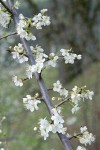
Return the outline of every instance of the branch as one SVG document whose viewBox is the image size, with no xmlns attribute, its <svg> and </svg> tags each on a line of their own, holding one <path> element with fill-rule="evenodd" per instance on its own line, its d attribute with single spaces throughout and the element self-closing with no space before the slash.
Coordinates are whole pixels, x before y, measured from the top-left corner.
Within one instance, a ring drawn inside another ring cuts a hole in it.
<svg viewBox="0 0 100 150">
<path fill-rule="evenodd" d="M 43 97 L 45 103 L 47 107 L 50 114 L 52 115 L 52 110 L 53 106 L 51 102 L 50 97 L 48 93 L 48 91 L 43 79 L 41 75 L 41 78 L 37 72 L 34 73 L 34 74 L 38 84 Z M 21 38 L 21 42 L 22 42 L 27 54 L 29 59 L 29 63 L 32 65 L 35 65 L 35 60 L 33 56 L 27 41 L 26 40 Z M 66 135 L 60 134 L 62 133 L 57 133 L 59 137 L 65 148 L 65 150 L 72 150 L 72 147 L 69 140 Z M 11 11 L 13 12 L 13 16 L 16 26 L 18 22 L 19 21 L 17 12 L 15 8 Z M 12 8 L 13 4 L 11 0 L 8 0 L 10 8 Z"/>
<path fill-rule="evenodd" d="M 1 40 L 5 38 L 12 36 L 17 34 L 17 32 L 13 32 L 15 33 L 12 33 L 2 37 L 0 37 L 0 41 Z"/>
<path fill-rule="evenodd" d="M 9 7 L 1 0 L 0 1 L 0 2 L 11 15 L 13 15 L 12 10 L 11 12 L 11 8 L 10 10 Z"/>
<path fill-rule="evenodd" d="M 70 99 L 70 97 L 66 99 L 61 101 L 60 103 L 55 106 L 56 108 L 60 106 L 66 102 Z"/>
</svg>

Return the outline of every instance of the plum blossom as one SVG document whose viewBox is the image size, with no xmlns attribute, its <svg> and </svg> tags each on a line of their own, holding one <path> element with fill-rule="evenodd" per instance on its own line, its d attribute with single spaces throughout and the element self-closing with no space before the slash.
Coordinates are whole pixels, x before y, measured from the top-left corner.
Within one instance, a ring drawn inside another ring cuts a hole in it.
<svg viewBox="0 0 100 150">
<path fill-rule="evenodd" d="M 64 89 L 61 89 L 60 92 L 60 96 L 64 96 L 66 98 L 68 95 L 68 89 L 67 91 L 64 87 Z"/>
<path fill-rule="evenodd" d="M 32 112 L 35 110 L 38 110 L 39 109 L 38 104 L 42 102 L 41 101 L 37 99 L 38 95 L 36 95 L 33 97 L 30 96 L 32 95 L 26 95 L 26 98 L 23 98 L 23 102 L 26 108 Z"/>
<path fill-rule="evenodd" d="M 7 26 L 10 22 L 11 18 L 11 15 L 6 11 L 4 9 L 0 3 L 0 23 L 2 27 L 7 28 Z"/>
<path fill-rule="evenodd" d="M 45 9 L 41 10 L 41 12 L 37 15 L 35 15 L 32 19 L 33 23 L 31 24 L 37 28 L 35 29 L 42 29 L 43 26 L 47 26 L 50 25 L 50 17 L 49 17 L 45 15 L 44 15 L 47 10 L 48 9 Z"/>
<path fill-rule="evenodd" d="M 53 134 L 54 133 L 58 132 L 59 133 L 65 134 L 66 133 L 66 129 L 68 128 L 64 128 L 63 125 L 64 121 L 61 115 L 60 116 L 61 110 L 62 109 L 56 110 L 58 109 L 54 108 L 52 110 L 53 115 L 51 117 L 52 122 L 53 120 L 52 129 Z"/>
<path fill-rule="evenodd" d="M 53 53 L 50 53 L 49 56 L 48 65 L 54 67 L 56 67 L 57 63 L 57 60 L 60 58 Z"/>
<path fill-rule="evenodd" d="M 89 133 L 86 126 L 83 127 L 82 128 L 81 126 L 80 131 L 82 134 L 82 135 L 78 137 L 80 138 L 78 138 L 81 144 L 84 144 L 86 147 L 89 143 L 89 145 L 93 144 L 91 143 L 95 141 L 95 136 L 91 133 Z"/>
<path fill-rule="evenodd" d="M 81 108 L 78 106 L 80 101 L 83 100 L 83 102 L 85 98 L 86 99 L 92 100 L 92 98 L 94 94 L 94 92 L 86 89 L 86 86 L 80 88 L 76 86 L 72 89 L 71 94 L 70 98 L 71 97 L 70 101 L 73 103 L 74 107 L 72 109 L 72 113 L 78 112 L 77 111 Z"/>
<path fill-rule="evenodd" d="M 12 47 L 10 47 L 11 52 L 13 59 L 16 59 L 16 57 L 19 61 L 19 63 L 27 62 L 28 61 L 28 57 L 26 56 L 24 48 L 22 44 L 20 43 L 12 49 Z"/>
<path fill-rule="evenodd" d="M 45 117 L 44 119 L 40 119 L 39 123 L 40 127 L 41 136 L 45 137 L 44 138 L 45 141 L 49 135 L 49 132 L 52 131 L 52 126 L 51 125 Z"/>
<path fill-rule="evenodd" d="M 75 105 L 74 106 L 71 111 L 72 111 L 72 114 L 76 113 L 80 108 L 77 104 Z"/>
<path fill-rule="evenodd" d="M 60 51 L 65 61 L 65 64 L 71 63 L 69 64 L 74 64 L 74 60 L 76 59 L 80 60 L 82 57 L 80 54 L 78 55 L 74 53 L 71 53 L 71 48 L 70 50 L 62 49 Z"/>
<path fill-rule="evenodd" d="M 53 91 L 60 92 L 60 91 L 62 87 L 62 86 L 59 80 L 57 82 L 53 84 Z"/>
<path fill-rule="evenodd" d="M 14 5 L 15 8 L 18 9 L 19 9 L 20 3 L 19 1 L 16 1 Z"/>
<path fill-rule="evenodd" d="M 34 40 L 32 41 L 36 40 L 36 38 L 31 32 L 27 31 L 27 30 L 31 24 L 31 19 L 29 19 L 31 18 L 27 19 L 22 15 L 24 14 L 20 14 L 19 17 L 19 23 L 17 25 L 17 30 L 18 36 L 19 34 L 21 38 L 24 38 L 29 41 L 30 40 Z"/>
<path fill-rule="evenodd" d="M 19 77 L 15 76 L 13 77 L 13 81 L 16 86 L 21 86 L 19 87 L 23 86 L 23 84 L 22 79 L 18 79 L 18 78 Z"/>
</svg>

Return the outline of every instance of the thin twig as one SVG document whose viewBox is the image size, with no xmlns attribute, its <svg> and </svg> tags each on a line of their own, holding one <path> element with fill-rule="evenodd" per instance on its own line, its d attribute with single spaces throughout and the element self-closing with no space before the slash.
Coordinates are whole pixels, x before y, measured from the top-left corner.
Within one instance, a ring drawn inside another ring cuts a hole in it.
<svg viewBox="0 0 100 150">
<path fill-rule="evenodd" d="M 66 99 L 61 101 L 59 104 L 55 105 L 56 108 L 60 106 L 66 102 L 70 99 L 70 97 Z"/>
<path fill-rule="evenodd" d="M 53 88 L 49 88 L 46 90 L 50 91 L 53 91 Z M 70 90 L 66 88 L 65 88 L 66 90 Z M 64 89 L 64 88 L 60 88 L 63 89 Z"/>
<path fill-rule="evenodd" d="M 12 10 L 11 12 L 11 8 L 10 10 L 9 7 L 1 0 L 0 1 L 0 2 L 6 9 L 11 15 L 13 15 Z"/>
<path fill-rule="evenodd" d="M 17 32 L 13 32 L 15 33 L 12 33 L 2 37 L 0 37 L 0 41 L 1 40 L 5 38 L 12 36 L 17 34 Z"/>
<path fill-rule="evenodd" d="M 77 137 L 83 134 L 81 133 L 77 133 L 79 134 L 74 135 L 68 139 L 70 140 L 74 138 L 79 138 Z"/>
</svg>

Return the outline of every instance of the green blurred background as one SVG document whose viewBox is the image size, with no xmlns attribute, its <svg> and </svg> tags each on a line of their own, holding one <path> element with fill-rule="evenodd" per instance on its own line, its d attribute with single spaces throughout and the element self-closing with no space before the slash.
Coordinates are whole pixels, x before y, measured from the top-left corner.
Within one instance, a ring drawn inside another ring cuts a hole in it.
<svg viewBox="0 0 100 150">
<path fill-rule="evenodd" d="M 95 95 L 92 101 L 86 101 L 81 104 L 82 108 L 76 115 L 72 115 L 70 111 L 70 107 L 67 103 L 64 107 L 63 114 L 65 117 L 65 124 L 68 128 L 69 133 L 77 132 L 82 125 L 87 125 L 89 131 L 96 135 L 96 140 L 94 144 L 87 149 L 92 150 L 100 150 L 100 1 L 98 0 L 34 0 L 20 0 L 21 6 L 19 13 L 22 13 L 26 16 L 31 17 L 35 14 L 39 12 L 39 10 L 44 8 L 48 8 L 48 14 L 51 18 L 51 25 L 43 29 L 44 30 L 33 31 L 37 37 L 37 41 L 33 43 L 30 43 L 30 45 L 35 45 L 37 44 L 42 46 L 46 53 L 52 52 L 56 53 L 58 51 L 62 48 L 66 48 L 67 49 L 71 48 L 78 54 L 82 54 L 83 59 L 80 61 L 76 61 L 74 65 L 64 65 L 64 62 L 59 63 L 59 66 L 55 69 L 52 68 L 44 71 L 43 74 L 47 87 L 51 88 L 53 83 L 60 79 L 64 86 L 70 89 L 74 87 L 74 85 L 81 86 L 87 85 L 88 89 L 94 90 Z M 12 77 L 14 74 L 17 75 L 24 76 L 24 65 L 17 64 L 19 63 L 13 60 L 11 56 L 7 51 L 9 46 L 17 44 L 19 41 L 18 37 L 13 36 L 4 40 L 0 41 L 0 116 L 6 116 L 6 119 L 3 125 L 3 130 L 4 136 L 0 136 L 0 140 L 6 141 L 9 150 L 52 150 L 50 149 L 58 150 L 62 150 L 63 148 L 57 135 L 51 134 L 49 138 L 45 141 L 40 137 L 40 133 L 33 131 L 34 126 L 37 126 L 38 120 L 42 117 L 48 116 L 48 112 L 46 112 L 46 108 L 44 104 L 41 105 L 39 110 L 32 113 L 25 109 L 22 102 L 22 98 L 29 94 L 33 95 L 39 90 L 37 84 L 34 79 L 25 82 L 24 87 L 20 88 L 15 86 L 12 82 Z M 8 33 L 15 32 L 14 23 L 12 23 L 6 31 Z M 80 144 L 75 139 L 71 141 L 75 150 L 75 148 Z M 0 38 L 4 33 L 4 29 L 0 26 Z M 54 95 L 50 91 L 50 96 Z"/>
</svg>

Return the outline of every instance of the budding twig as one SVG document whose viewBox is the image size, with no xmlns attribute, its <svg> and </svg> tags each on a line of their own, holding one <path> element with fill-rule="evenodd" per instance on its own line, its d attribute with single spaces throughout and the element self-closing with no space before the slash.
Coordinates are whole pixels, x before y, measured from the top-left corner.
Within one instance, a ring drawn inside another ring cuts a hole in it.
<svg viewBox="0 0 100 150">
<path fill-rule="evenodd" d="M 17 34 L 17 32 L 13 32 L 15 33 L 12 33 L 2 37 L 0 37 L 0 41 L 1 40 L 5 38 L 12 36 Z"/>
</svg>

